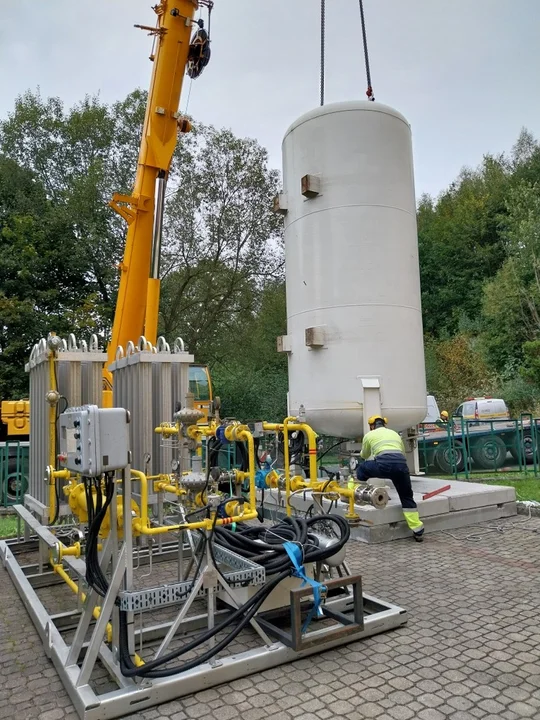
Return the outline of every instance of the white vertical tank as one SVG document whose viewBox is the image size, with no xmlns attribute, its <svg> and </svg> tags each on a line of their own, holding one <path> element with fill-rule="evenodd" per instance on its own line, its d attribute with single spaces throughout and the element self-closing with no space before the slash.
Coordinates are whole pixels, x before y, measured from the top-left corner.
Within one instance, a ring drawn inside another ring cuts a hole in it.
<svg viewBox="0 0 540 720">
<path fill-rule="evenodd" d="M 283 193 L 278 204 L 285 217 L 285 240 L 288 334 L 277 343 L 289 355 L 289 409 L 292 415 L 304 412 L 306 420 L 319 434 L 355 438 L 365 433 L 367 414 L 379 407 L 393 429 L 402 430 L 421 422 L 426 415 L 426 392 L 411 132 L 409 124 L 401 114 L 387 106 L 366 100 L 325 105 L 302 116 L 289 127 L 283 142 Z"/>
</svg>

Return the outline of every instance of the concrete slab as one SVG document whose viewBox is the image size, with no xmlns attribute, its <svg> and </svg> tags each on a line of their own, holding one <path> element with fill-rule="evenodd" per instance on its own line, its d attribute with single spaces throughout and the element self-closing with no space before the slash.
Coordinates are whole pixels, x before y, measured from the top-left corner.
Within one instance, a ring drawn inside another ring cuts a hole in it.
<svg viewBox="0 0 540 720">
<path fill-rule="evenodd" d="M 517 506 L 514 501 L 500 505 L 496 505 L 452 512 L 447 514 L 423 518 L 426 535 L 435 532 L 462 528 L 488 521 L 492 521 L 517 515 Z M 411 537 L 411 532 L 404 520 L 400 522 L 374 526 L 363 525 L 353 526 L 351 530 L 351 539 L 371 544 L 382 543 Z"/>
<path fill-rule="evenodd" d="M 435 479 L 421 476 L 412 478 L 413 490 L 419 513 L 426 527 L 426 532 L 464 527 L 470 524 L 492 520 L 517 514 L 516 496 L 514 487 L 491 486 L 470 482 Z M 410 536 L 410 532 L 403 519 L 402 510 L 396 490 L 390 481 L 383 482 L 389 495 L 389 503 L 385 509 L 376 509 L 370 506 L 356 506 L 356 511 L 360 518 L 359 522 L 353 529 L 352 537 L 372 544 Z M 285 514 L 285 494 L 276 490 L 268 490 L 264 492 L 265 515 L 271 519 Z M 299 493 L 292 496 L 290 502 L 292 509 L 306 513 L 314 501 L 309 493 Z M 348 508 L 347 503 L 322 500 L 321 502 L 325 510 L 345 515 Z M 422 499 L 423 495 L 450 484 L 449 489 L 439 495 L 426 500 Z M 263 497 L 259 490 L 259 501 Z"/>
<path fill-rule="evenodd" d="M 468 509 L 515 501 L 516 499 L 515 488 L 502 486 L 492 486 L 479 483 L 451 480 L 447 481 L 422 477 L 411 478 L 416 500 L 418 504 L 422 503 L 422 507 L 440 497 L 448 499 L 450 511 Z M 421 496 L 445 485 L 451 485 L 450 489 L 439 495 L 426 501 L 417 499 L 417 494 Z"/>
</svg>

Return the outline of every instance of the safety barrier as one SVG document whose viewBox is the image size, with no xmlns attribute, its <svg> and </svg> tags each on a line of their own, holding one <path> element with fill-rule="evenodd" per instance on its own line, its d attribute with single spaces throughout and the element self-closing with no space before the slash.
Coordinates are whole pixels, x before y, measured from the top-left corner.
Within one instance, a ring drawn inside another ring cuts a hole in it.
<svg viewBox="0 0 540 720">
<path fill-rule="evenodd" d="M 29 454 L 29 445 L 28 441 L 9 441 L 4 443 L 0 443 L 0 506 L 7 507 L 21 502 L 28 486 Z"/>
<path fill-rule="evenodd" d="M 451 417 L 447 423 L 426 424 L 421 425 L 418 445 L 421 470 L 427 472 L 445 474 L 468 478 L 478 472 L 518 471 L 523 474 L 538 476 L 540 468 L 539 442 L 540 420 L 524 413 L 516 420 L 465 420 L 460 417 Z"/>
</svg>

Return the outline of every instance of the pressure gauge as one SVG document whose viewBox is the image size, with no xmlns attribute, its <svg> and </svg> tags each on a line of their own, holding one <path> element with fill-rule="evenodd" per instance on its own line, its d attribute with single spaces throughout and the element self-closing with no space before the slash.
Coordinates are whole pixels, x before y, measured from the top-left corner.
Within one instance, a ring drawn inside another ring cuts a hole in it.
<svg viewBox="0 0 540 720">
<path fill-rule="evenodd" d="M 178 459 L 173 459 L 171 462 L 171 464 L 172 472 L 176 473 L 179 469 L 180 465 L 180 463 Z"/>
<path fill-rule="evenodd" d="M 359 462 L 358 463 L 358 458 L 354 456 L 352 456 L 349 461 L 349 468 L 351 472 L 353 472 L 357 469 Z"/>
</svg>

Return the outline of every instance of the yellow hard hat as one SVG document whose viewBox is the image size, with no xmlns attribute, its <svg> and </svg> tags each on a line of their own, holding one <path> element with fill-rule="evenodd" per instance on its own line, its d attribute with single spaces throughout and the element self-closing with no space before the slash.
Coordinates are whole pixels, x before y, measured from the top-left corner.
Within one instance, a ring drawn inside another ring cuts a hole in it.
<svg viewBox="0 0 540 720">
<path fill-rule="evenodd" d="M 447 419 L 449 416 L 448 412 L 444 410 L 441 413 L 441 417 L 445 419 Z"/>
<path fill-rule="evenodd" d="M 377 420 L 381 420 L 385 425 L 388 423 L 388 419 L 384 417 L 376 415 L 375 415 L 368 417 L 368 425 L 373 425 Z"/>
</svg>

